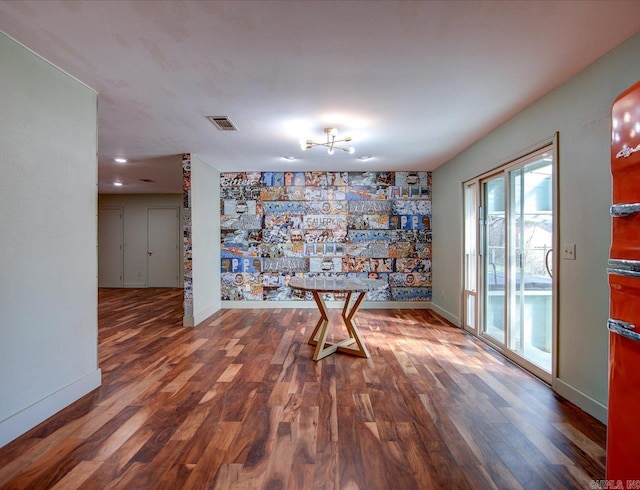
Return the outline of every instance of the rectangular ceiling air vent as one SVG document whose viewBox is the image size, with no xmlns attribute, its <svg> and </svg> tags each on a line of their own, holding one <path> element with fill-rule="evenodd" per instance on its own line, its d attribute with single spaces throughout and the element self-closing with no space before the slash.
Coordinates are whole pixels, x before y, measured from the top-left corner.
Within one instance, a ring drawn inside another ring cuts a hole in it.
<svg viewBox="0 0 640 490">
<path fill-rule="evenodd" d="M 219 130 L 224 131 L 238 131 L 237 127 L 236 127 L 227 116 L 206 116 Z"/>
</svg>

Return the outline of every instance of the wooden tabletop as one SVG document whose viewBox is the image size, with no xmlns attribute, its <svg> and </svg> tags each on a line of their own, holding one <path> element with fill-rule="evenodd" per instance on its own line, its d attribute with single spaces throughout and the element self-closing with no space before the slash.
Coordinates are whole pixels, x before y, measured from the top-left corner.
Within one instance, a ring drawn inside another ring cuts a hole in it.
<svg viewBox="0 0 640 490">
<path fill-rule="evenodd" d="M 326 292 L 364 292 L 383 288 L 388 286 L 387 281 L 376 279 L 369 279 L 349 278 L 342 276 L 336 277 L 325 277 L 303 278 L 294 277 L 289 281 L 288 285 L 293 288 L 305 291 Z"/>
</svg>

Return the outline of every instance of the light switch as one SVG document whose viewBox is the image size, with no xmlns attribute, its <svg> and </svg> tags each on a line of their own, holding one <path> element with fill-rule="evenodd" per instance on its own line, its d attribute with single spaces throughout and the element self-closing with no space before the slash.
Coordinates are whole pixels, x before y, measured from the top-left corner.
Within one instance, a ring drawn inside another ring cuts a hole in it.
<svg viewBox="0 0 640 490">
<path fill-rule="evenodd" d="M 575 260 L 576 256 L 576 245 L 574 244 L 564 244 L 562 247 L 562 258 L 565 260 Z"/>
</svg>

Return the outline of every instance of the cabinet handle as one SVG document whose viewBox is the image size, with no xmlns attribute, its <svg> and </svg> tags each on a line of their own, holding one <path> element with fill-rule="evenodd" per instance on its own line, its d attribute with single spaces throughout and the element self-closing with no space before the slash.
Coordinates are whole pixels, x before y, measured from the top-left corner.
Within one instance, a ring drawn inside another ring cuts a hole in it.
<svg viewBox="0 0 640 490">
<path fill-rule="evenodd" d="M 629 330 L 635 330 L 635 325 L 625 321 L 609 318 L 608 321 L 608 327 L 609 325 L 613 325 Z"/>
<path fill-rule="evenodd" d="M 608 264 L 607 272 L 613 274 L 624 276 L 635 277 L 640 277 L 640 261 L 619 259 L 609 259 Z"/>
<path fill-rule="evenodd" d="M 633 203 L 629 204 L 618 204 L 612 205 L 610 209 L 610 213 L 612 217 L 626 217 L 634 215 L 640 212 L 640 203 Z"/>
<path fill-rule="evenodd" d="M 631 323 L 620 320 L 609 318 L 607 322 L 607 327 L 609 331 L 613 332 L 635 341 L 640 341 L 640 335 L 635 330 L 635 325 L 631 324 Z"/>
</svg>

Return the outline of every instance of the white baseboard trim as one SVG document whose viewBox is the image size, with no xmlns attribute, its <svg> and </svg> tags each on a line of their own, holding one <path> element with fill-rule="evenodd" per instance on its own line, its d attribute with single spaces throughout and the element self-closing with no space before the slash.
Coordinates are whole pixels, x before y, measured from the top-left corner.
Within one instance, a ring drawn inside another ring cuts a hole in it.
<svg viewBox="0 0 640 490">
<path fill-rule="evenodd" d="M 299 308 L 318 308 L 314 301 L 293 300 L 291 301 L 222 301 L 221 308 L 228 309 L 261 309 L 280 308 L 284 309 Z M 401 302 L 391 302 L 365 301 L 360 305 L 360 310 L 369 309 L 430 309 L 432 304 L 429 302 L 413 302 L 409 301 Z M 327 308 L 343 308 L 344 302 L 342 301 L 326 301 Z"/>
<path fill-rule="evenodd" d="M 79 399 L 101 385 L 101 370 L 98 368 L 67 386 L 49 395 L 43 399 L 7 418 L 0 422 L 0 447 L 2 447 L 20 436 Z"/>
<path fill-rule="evenodd" d="M 218 311 L 222 308 L 222 301 L 218 301 L 213 304 L 202 310 L 194 314 L 194 323 L 196 326 Z"/>
<path fill-rule="evenodd" d="M 607 425 L 607 407 L 603 404 L 558 378 L 553 379 L 552 388 L 556 393 L 574 404 L 584 411 L 597 419 L 604 424 Z"/>
<path fill-rule="evenodd" d="M 435 304 L 431 303 L 431 309 L 435 312 L 449 321 L 455 325 L 460 328 L 461 326 L 459 317 L 438 306 Z"/>
<path fill-rule="evenodd" d="M 184 327 L 195 327 L 199 324 L 218 311 L 223 308 L 221 300 L 217 302 L 202 310 L 192 316 L 183 316 L 183 323 L 182 323 Z"/>
</svg>

